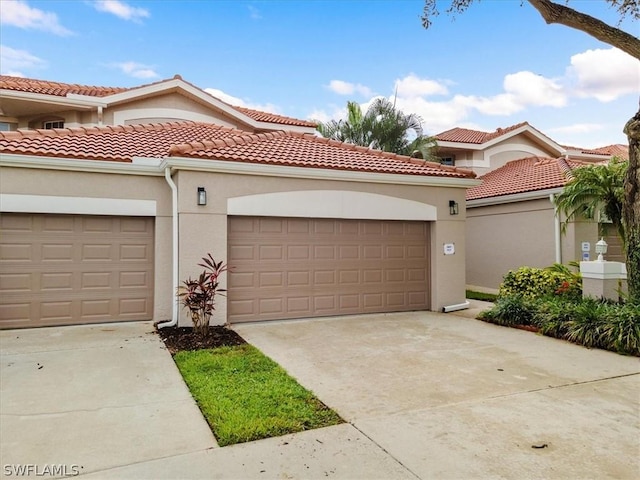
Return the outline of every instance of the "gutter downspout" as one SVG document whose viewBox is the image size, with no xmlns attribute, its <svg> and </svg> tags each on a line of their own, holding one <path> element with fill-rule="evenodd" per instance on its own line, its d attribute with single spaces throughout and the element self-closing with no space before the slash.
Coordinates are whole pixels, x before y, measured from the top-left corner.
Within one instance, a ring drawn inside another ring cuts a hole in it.
<svg viewBox="0 0 640 480">
<path fill-rule="evenodd" d="M 178 232 L 178 190 L 176 185 L 171 176 L 171 167 L 166 167 L 164 171 L 166 180 L 172 191 L 172 296 L 173 300 L 172 317 L 169 321 L 159 323 L 155 326 L 159 329 L 166 327 L 172 327 L 177 325 L 179 316 L 179 312 L 178 308 L 179 304 L 176 294 L 179 284 L 179 273 L 178 269 L 179 263 Z"/>
<path fill-rule="evenodd" d="M 559 213 L 555 204 L 555 194 L 550 194 L 550 200 L 554 208 L 554 226 L 555 248 L 555 262 L 561 265 L 562 261 L 561 236 L 561 222 Z"/>
</svg>

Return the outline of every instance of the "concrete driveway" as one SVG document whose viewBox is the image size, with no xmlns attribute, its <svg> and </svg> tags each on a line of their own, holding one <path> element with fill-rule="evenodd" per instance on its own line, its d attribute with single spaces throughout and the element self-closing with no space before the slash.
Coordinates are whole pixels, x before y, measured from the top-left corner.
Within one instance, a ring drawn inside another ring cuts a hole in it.
<svg viewBox="0 0 640 480">
<path fill-rule="evenodd" d="M 301 433 L 219 448 L 170 357 L 149 323 L 137 323 L 0 331 L 0 461 L 3 477 L 53 478 L 65 475 L 101 479 L 309 479 L 556 478 L 561 479 L 640 478 L 640 411 L 640 360 L 586 349 L 530 333 L 498 327 L 455 316 L 422 312 L 243 325 L 235 327 L 245 338 L 271 356 L 350 423 Z"/>
<path fill-rule="evenodd" d="M 104 471 L 117 467 L 217 447 L 215 440 L 170 356 L 149 322 L 0 331 L 0 463 L 4 477 L 55 477 Z"/>
<path fill-rule="evenodd" d="M 416 478 L 548 478 L 567 479 L 640 478 L 640 359 L 585 348 L 527 332 L 500 327 L 458 316 L 422 312 L 241 325 L 234 328 L 246 339 L 269 355 Z"/>
</svg>

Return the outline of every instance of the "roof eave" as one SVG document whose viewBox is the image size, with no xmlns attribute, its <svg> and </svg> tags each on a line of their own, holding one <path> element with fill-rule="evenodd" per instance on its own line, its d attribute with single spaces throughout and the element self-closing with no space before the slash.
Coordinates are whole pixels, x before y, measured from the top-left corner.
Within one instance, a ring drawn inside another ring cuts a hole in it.
<svg viewBox="0 0 640 480">
<path fill-rule="evenodd" d="M 467 189 L 481 184 L 480 180 L 470 178 L 366 172 L 345 170 L 270 165 L 222 160 L 207 160 L 179 157 L 167 157 L 160 159 L 148 159 L 134 158 L 132 162 L 125 162 L 15 154 L 11 153 L 0 153 L 0 167 L 28 168 L 118 174 L 161 176 L 166 168 L 205 172 L 307 179 L 348 181 L 370 183 L 425 186 L 457 188 Z"/>
<path fill-rule="evenodd" d="M 103 97 L 98 98 L 89 96 L 71 94 L 67 96 L 59 96 L 46 94 L 42 94 L 4 89 L 0 89 L 0 98 L 28 101 L 73 107 L 91 109 L 100 106 L 106 107 L 107 104 L 102 100 Z"/>
<path fill-rule="evenodd" d="M 471 200 L 466 200 L 466 207 L 471 208 L 496 205 L 532 200 L 542 199 L 550 197 L 550 195 L 560 193 L 564 187 L 555 187 L 553 188 L 505 195 L 489 197 Z"/>
</svg>

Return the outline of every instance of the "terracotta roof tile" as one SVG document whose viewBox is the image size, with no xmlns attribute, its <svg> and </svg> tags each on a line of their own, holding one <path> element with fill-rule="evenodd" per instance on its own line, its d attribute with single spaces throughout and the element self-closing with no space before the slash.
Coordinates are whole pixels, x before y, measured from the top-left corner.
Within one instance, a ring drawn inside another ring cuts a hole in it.
<svg viewBox="0 0 640 480">
<path fill-rule="evenodd" d="M 70 94 L 75 94 L 98 97 L 103 97 L 127 91 L 132 91 L 178 79 L 214 98 L 212 95 L 189 82 L 185 81 L 180 75 L 175 75 L 170 79 L 164 79 L 159 81 L 133 87 L 113 87 L 80 85 L 19 77 L 0 75 L 0 89 L 64 97 Z M 314 128 L 318 125 L 313 122 L 247 108 L 235 106 L 222 102 L 243 114 L 257 121 L 282 125 L 308 127 Z"/>
<path fill-rule="evenodd" d="M 119 161 L 130 161 L 134 157 L 162 158 L 167 156 L 171 146 L 189 141 L 221 139 L 244 132 L 216 125 L 192 122 L 173 122 L 161 124 L 114 126 L 86 128 L 17 131 L 13 132 L 0 132 L 0 153 L 19 153 L 42 156 Z"/>
<path fill-rule="evenodd" d="M 466 178 L 471 178 L 475 176 L 471 171 L 442 165 L 370 149 L 356 149 L 351 145 L 324 138 L 296 133 L 280 131 L 239 137 L 226 138 L 224 146 L 219 144 L 214 148 L 201 148 L 199 144 L 193 142 L 175 147 L 170 154 L 193 158 L 237 161 L 255 163 L 371 172 Z"/>
<path fill-rule="evenodd" d="M 122 92 L 128 90 L 128 88 L 94 86 L 71 84 L 26 78 L 0 75 L 0 89 L 11 90 L 32 93 L 65 97 L 69 94 L 75 94 L 100 97 Z"/>
<path fill-rule="evenodd" d="M 171 122 L 162 124 L 134 125 L 30 131 L 0 132 L 0 152 L 49 157 L 129 162 L 135 157 L 163 158 L 169 156 L 174 156 L 278 165 L 289 165 L 314 168 L 460 178 L 474 178 L 475 174 L 471 171 L 374 150 L 356 148 L 339 142 L 305 134 L 280 131 L 250 135 L 243 131 L 217 125 L 194 122 Z"/>
<path fill-rule="evenodd" d="M 530 157 L 509 162 L 503 166 L 480 177 L 482 184 L 468 189 L 466 195 L 466 200 L 472 200 L 550 189 L 564 186 L 568 179 L 570 170 L 579 166 L 591 165 L 590 163 L 567 160 L 563 157 L 556 159 L 541 157 Z"/>
<path fill-rule="evenodd" d="M 280 124 L 284 125 L 310 127 L 315 128 L 318 124 L 311 121 L 303 120 L 261 111 L 243 107 L 233 106 L 232 107 L 257 121 Z"/>
<path fill-rule="evenodd" d="M 529 125 L 528 122 L 523 122 L 504 128 L 499 128 L 493 132 L 486 132 L 461 128 L 457 127 L 436 135 L 435 138 L 437 141 L 441 141 L 476 144 L 481 144 L 493 139 L 499 137 L 519 128 Z"/>
</svg>

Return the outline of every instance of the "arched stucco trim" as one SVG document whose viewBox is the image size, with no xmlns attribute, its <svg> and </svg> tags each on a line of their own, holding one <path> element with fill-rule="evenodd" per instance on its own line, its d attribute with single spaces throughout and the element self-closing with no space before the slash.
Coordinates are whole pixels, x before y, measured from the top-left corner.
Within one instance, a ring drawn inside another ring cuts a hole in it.
<svg viewBox="0 0 640 480">
<path fill-rule="evenodd" d="M 377 220 L 400 220 L 433 221 L 437 220 L 437 208 L 432 205 L 405 199 L 372 193 L 336 190 L 317 190 L 313 191 L 294 191 L 251 195 L 231 198 L 227 200 L 227 215 L 296 217 L 319 218 L 368 219 Z"/>
<path fill-rule="evenodd" d="M 141 108 L 137 109 L 126 109 L 113 112 L 113 123 L 117 125 L 123 125 L 134 120 L 149 119 L 171 119 L 175 121 L 186 120 L 209 123 L 216 123 L 235 128 L 238 126 L 225 120 L 218 116 L 205 114 L 182 109 L 168 108 Z"/>
</svg>

